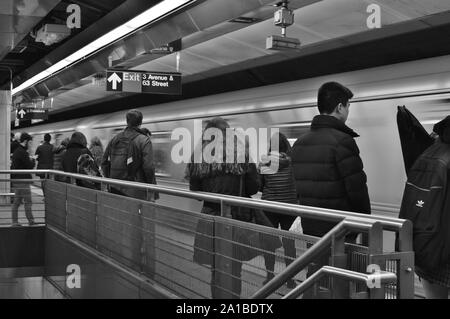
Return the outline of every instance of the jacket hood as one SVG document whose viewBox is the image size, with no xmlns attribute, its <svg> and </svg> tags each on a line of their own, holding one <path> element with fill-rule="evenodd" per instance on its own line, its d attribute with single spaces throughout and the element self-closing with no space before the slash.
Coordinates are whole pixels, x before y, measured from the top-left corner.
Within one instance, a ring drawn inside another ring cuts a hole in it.
<svg viewBox="0 0 450 319">
<path fill-rule="evenodd" d="M 259 168 L 261 174 L 272 174 L 276 173 L 271 167 L 272 163 L 273 164 L 279 169 L 283 169 L 287 167 L 291 164 L 291 159 L 287 154 L 280 152 L 282 153 L 272 151 L 267 155 L 263 156 L 260 163 Z"/>
<path fill-rule="evenodd" d="M 87 142 L 86 138 L 83 133 L 78 132 L 74 132 L 76 133 L 73 133 L 68 145 L 67 148 L 86 148 L 87 144 Z"/>
<path fill-rule="evenodd" d="M 324 128 L 333 128 L 343 132 L 353 137 L 359 137 L 359 135 L 341 121 L 336 118 L 332 116 L 326 115 L 318 115 L 316 116 L 315 116 L 311 124 L 311 130 L 319 129 Z"/>
<path fill-rule="evenodd" d="M 438 134 L 440 139 L 443 143 L 450 144 L 450 116 L 447 116 L 447 117 L 436 124 L 434 125 L 433 130 L 436 134 Z"/>
</svg>

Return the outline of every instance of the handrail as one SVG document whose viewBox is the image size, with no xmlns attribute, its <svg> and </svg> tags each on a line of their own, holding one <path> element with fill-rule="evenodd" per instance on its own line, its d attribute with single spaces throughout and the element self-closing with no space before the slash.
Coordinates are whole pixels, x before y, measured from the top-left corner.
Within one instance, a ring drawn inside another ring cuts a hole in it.
<svg viewBox="0 0 450 319">
<path fill-rule="evenodd" d="M 199 200 L 224 204 L 231 206 L 247 207 L 265 210 L 294 216 L 307 217 L 337 223 L 345 219 L 364 222 L 369 220 L 379 222 L 385 230 L 396 231 L 400 231 L 405 228 L 411 228 L 410 221 L 388 217 L 384 217 L 367 215 L 351 212 L 320 208 L 293 204 L 289 204 L 264 200 L 232 196 L 202 192 L 197 192 L 171 187 L 106 178 L 96 177 L 53 170 L 0 170 L 0 174 L 26 174 L 33 173 L 57 175 L 82 180 L 125 187 L 132 187 L 150 191 L 154 191 L 168 195 L 177 196 Z"/>
<path fill-rule="evenodd" d="M 342 237 L 350 230 L 355 230 L 368 231 L 377 224 L 377 222 L 373 223 L 369 222 L 363 223 L 344 220 L 338 224 L 304 253 L 304 254 L 295 260 L 282 272 L 277 275 L 250 298 L 255 299 L 260 299 L 268 297 L 291 278 L 301 271 L 312 261 L 326 249 L 328 249 L 334 239 Z"/>
<path fill-rule="evenodd" d="M 345 269 L 328 266 L 323 266 L 322 268 L 309 277 L 301 284 L 284 296 L 283 295 L 282 299 L 293 299 L 297 298 L 305 291 L 317 282 L 323 277 L 327 275 L 329 276 L 338 277 L 350 281 L 357 281 L 362 282 L 368 284 L 374 280 L 382 285 L 390 284 L 397 281 L 397 277 L 394 273 L 388 272 L 382 272 L 371 274 L 366 274 L 353 271 Z"/>
</svg>

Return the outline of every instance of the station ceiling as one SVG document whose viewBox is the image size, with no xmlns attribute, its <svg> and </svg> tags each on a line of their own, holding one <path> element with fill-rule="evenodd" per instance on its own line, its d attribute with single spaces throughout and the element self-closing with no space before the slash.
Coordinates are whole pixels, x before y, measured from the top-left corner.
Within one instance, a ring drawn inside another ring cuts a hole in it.
<svg viewBox="0 0 450 319">
<path fill-rule="evenodd" d="M 243 1 L 239 0 L 207 0 L 198 2 L 181 13 L 171 16 L 128 37 L 90 58 L 61 73 L 17 94 L 14 98 L 23 103 L 29 103 L 39 98 L 44 101 L 41 105 L 51 103 L 51 121 L 134 107 L 199 96 L 321 75 L 439 55 L 450 54 L 450 47 L 444 39 L 450 36 L 450 1 L 446 0 L 376 0 L 290 0 L 290 7 L 295 9 L 295 22 L 288 30 L 288 36 L 299 39 L 302 44 L 300 50 L 284 51 L 265 50 L 266 36 L 280 34 L 280 28 L 273 25 L 273 14 L 277 9 L 278 1 L 252 0 Z M 176 71 L 176 54 L 162 56 L 150 54 L 148 50 L 181 38 L 183 48 L 180 54 L 180 70 L 183 75 L 183 96 L 164 96 L 106 92 L 104 73 L 111 59 L 115 60 L 114 68 L 170 72 Z M 373 5 L 379 6 L 382 28 L 370 29 L 367 22 Z M 17 76 L 15 85 L 26 79 Z"/>
<path fill-rule="evenodd" d="M 15 77 L 41 59 L 68 41 L 71 41 L 77 35 L 102 18 L 107 14 L 125 2 L 125 0 L 110 0 L 106 1 L 86 0 L 2 0 L 0 3 L 0 72 L 0 87 L 10 80 L 10 75 L 4 70 L 11 67 L 12 76 Z M 71 34 L 63 40 L 52 45 L 48 46 L 41 42 L 36 42 L 33 37 L 37 31 L 45 24 L 61 24 L 65 25 L 68 16 L 67 7 L 71 4 L 79 5 L 82 14 L 81 21 L 81 28 L 75 28 L 71 30 Z"/>
</svg>

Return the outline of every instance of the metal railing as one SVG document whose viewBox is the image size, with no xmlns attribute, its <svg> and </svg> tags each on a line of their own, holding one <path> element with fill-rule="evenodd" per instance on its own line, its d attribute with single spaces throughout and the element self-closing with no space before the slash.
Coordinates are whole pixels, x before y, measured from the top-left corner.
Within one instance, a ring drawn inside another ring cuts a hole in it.
<svg viewBox="0 0 450 319">
<path fill-rule="evenodd" d="M 379 282 L 380 286 L 384 286 L 388 284 L 393 283 L 397 280 L 397 276 L 395 274 L 388 272 L 381 272 L 378 274 L 373 275 L 371 274 L 365 274 L 358 272 L 348 270 L 334 267 L 327 266 L 323 266 L 319 271 L 315 272 L 312 276 L 305 280 L 302 284 L 298 286 L 281 299 L 293 299 L 297 298 L 308 289 L 320 280 L 323 276 L 331 276 L 337 278 L 341 278 L 345 280 L 350 280 L 363 283 L 363 284 L 370 285 L 374 281 Z"/>
<path fill-rule="evenodd" d="M 57 227 L 71 236 L 88 244 L 102 252 L 113 256 L 120 262 L 147 275 L 183 297 L 202 298 L 212 297 L 225 298 L 248 297 L 255 298 L 293 296 L 281 286 L 291 279 L 306 282 L 308 286 L 301 285 L 303 292 L 314 280 L 314 285 L 329 291 L 327 297 L 343 298 L 367 295 L 371 298 L 414 298 L 414 288 L 412 238 L 412 226 L 409 221 L 333 210 L 208 193 L 196 192 L 164 186 L 93 177 L 50 170 L 0 171 L 0 175 L 15 173 L 45 173 L 48 186 L 45 191 L 53 196 L 46 199 L 47 223 Z M 303 218 L 308 218 L 337 223 L 336 227 L 321 239 L 294 232 L 285 231 L 230 219 L 233 207 L 244 207 Z M 181 198 L 220 204 L 218 215 L 207 215 L 186 210 L 169 208 L 154 202 L 132 199 L 110 194 L 105 190 L 115 186 L 144 190 L 148 196 L 153 192 L 177 199 Z M 331 274 L 328 267 L 317 275 L 309 273 L 309 267 L 324 252 L 328 256 L 325 264 L 365 276 L 367 265 L 378 264 L 381 271 L 389 270 L 395 277 L 395 282 L 382 280 L 383 288 L 370 290 L 353 277 L 342 280 L 347 272 L 338 276 L 333 275 L 327 283 L 322 284 L 317 280 Z M 294 256 L 278 249 L 274 252 L 263 247 L 246 247 L 257 251 L 256 258 L 244 261 L 236 256 L 236 251 L 246 246 L 233 236 L 239 230 L 255 232 L 262 236 L 280 237 L 284 243 L 293 242 L 296 250 Z M 194 262 L 194 255 L 203 249 L 197 245 L 197 238 L 206 238 L 211 244 L 212 265 L 205 265 Z M 262 265 L 268 256 L 276 257 L 275 270 L 278 274 L 266 284 L 262 283 L 266 269 Z M 345 242 L 345 234 L 351 231 L 365 233 L 368 237 L 368 245 L 356 245 Z M 394 232 L 397 242 L 395 252 L 383 253 L 383 232 Z M 100 184 L 99 190 L 92 190 L 72 185 L 78 180 Z M 283 270 L 279 263 L 283 258 L 291 264 Z M 207 292 L 210 286 L 218 287 L 216 294 Z M 71 183 L 53 182 L 54 178 L 66 179 Z M 242 284 L 242 291 L 232 285 Z M 203 222 L 207 231 L 198 228 Z"/>
</svg>

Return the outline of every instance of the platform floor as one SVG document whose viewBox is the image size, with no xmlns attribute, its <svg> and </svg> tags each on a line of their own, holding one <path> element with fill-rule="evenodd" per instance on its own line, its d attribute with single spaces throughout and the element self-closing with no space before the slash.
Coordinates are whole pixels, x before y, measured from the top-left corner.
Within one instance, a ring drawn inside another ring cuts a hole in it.
<svg viewBox="0 0 450 319">
<path fill-rule="evenodd" d="M 35 219 L 35 222 L 41 224 L 45 223 L 45 207 L 43 198 L 42 189 L 35 186 L 31 186 L 32 198 L 33 203 L 32 206 L 32 212 Z M 0 204 L 0 226 L 8 226 L 12 224 L 11 213 L 11 204 Z M 22 202 L 19 208 L 18 212 L 19 218 L 19 223 L 25 226 L 28 225 L 28 221 L 25 216 L 24 206 Z"/>
</svg>

